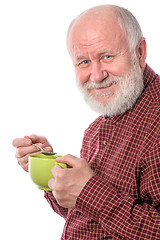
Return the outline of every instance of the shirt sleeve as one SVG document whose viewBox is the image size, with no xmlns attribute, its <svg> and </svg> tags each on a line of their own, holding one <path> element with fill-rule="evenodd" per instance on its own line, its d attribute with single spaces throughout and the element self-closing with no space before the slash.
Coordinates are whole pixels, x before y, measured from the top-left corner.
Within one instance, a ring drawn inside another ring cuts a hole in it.
<svg viewBox="0 0 160 240">
<path fill-rule="evenodd" d="M 84 214 L 88 216 L 95 221 L 101 224 L 104 230 L 108 232 L 112 236 L 119 239 L 124 239 L 131 240 L 135 239 L 154 240 L 160 240 L 160 141 L 158 140 L 157 144 L 155 144 L 145 156 L 145 159 L 143 159 L 147 164 L 141 173 L 141 177 L 139 191 L 139 197 L 135 197 L 124 193 L 119 191 L 113 187 L 111 183 L 109 183 L 99 176 L 97 175 L 93 176 L 86 185 L 83 189 L 77 200 L 76 204 L 76 208 Z M 145 201 L 145 194 L 149 196 L 150 202 Z"/>
<path fill-rule="evenodd" d="M 58 204 L 55 198 L 52 193 L 52 191 L 44 191 L 44 196 L 47 200 L 52 209 L 58 214 L 65 219 L 66 219 L 68 213 L 68 209 L 66 208 L 64 208 L 59 205 Z"/>
</svg>

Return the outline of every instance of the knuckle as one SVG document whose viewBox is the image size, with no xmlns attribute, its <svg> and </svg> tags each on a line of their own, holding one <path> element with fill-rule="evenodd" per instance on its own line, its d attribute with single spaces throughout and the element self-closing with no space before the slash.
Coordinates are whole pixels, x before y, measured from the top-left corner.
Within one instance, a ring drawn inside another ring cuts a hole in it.
<svg viewBox="0 0 160 240">
<path fill-rule="evenodd" d="M 54 185 L 54 189 L 56 193 L 59 193 L 63 192 L 64 189 L 62 185 L 57 183 Z"/>
<path fill-rule="evenodd" d="M 18 161 L 18 157 L 16 152 L 15 155 L 15 157 Z"/>
<path fill-rule="evenodd" d="M 12 142 L 12 144 L 15 148 L 16 146 L 16 140 L 15 138 Z"/>
<path fill-rule="evenodd" d="M 56 174 L 56 179 L 59 180 L 63 179 L 63 173 L 62 175 L 61 171 L 58 171 Z"/>
<path fill-rule="evenodd" d="M 83 158 L 82 160 L 81 158 L 79 159 L 78 160 L 76 163 L 77 168 L 81 168 L 84 164 Z"/>
<path fill-rule="evenodd" d="M 63 206 L 63 200 L 59 198 L 55 198 L 57 199 L 57 203 L 61 206 Z"/>
<path fill-rule="evenodd" d="M 26 147 L 20 147 L 16 149 L 16 153 L 17 157 L 23 158 L 21 157 L 26 157 L 32 152 L 34 151 L 29 151 L 31 150 L 26 148 Z"/>
<path fill-rule="evenodd" d="M 50 179 L 48 182 L 48 186 L 52 189 L 54 189 L 54 183 L 53 179 Z"/>
<path fill-rule="evenodd" d="M 37 138 L 37 135 L 36 134 L 32 134 L 28 137 L 35 138 Z"/>
<path fill-rule="evenodd" d="M 53 190 L 54 196 L 56 199 L 59 204 L 60 197 L 59 194 L 54 190 L 56 189 Z"/>
<path fill-rule="evenodd" d="M 63 157 L 65 158 L 69 158 L 73 155 L 70 154 L 67 154 Z"/>
<path fill-rule="evenodd" d="M 21 161 L 22 162 L 20 158 L 17 158 L 17 162 L 20 166 L 21 165 Z"/>
<path fill-rule="evenodd" d="M 19 157 L 21 157 L 23 152 L 22 148 L 20 147 L 21 148 L 17 148 L 16 152 L 16 156 Z"/>
<path fill-rule="evenodd" d="M 83 165 L 87 164 L 86 163 L 86 160 L 82 158 L 81 157 L 79 162 Z"/>
<path fill-rule="evenodd" d="M 55 170 L 58 174 L 59 167 L 58 163 L 57 165 L 53 166 L 54 172 Z"/>
<path fill-rule="evenodd" d="M 24 165 L 23 167 L 23 161 L 20 157 L 19 159 L 18 157 L 17 162 L 23 169 Z"/>
<path fill-rule="evenodd" d="M 26 164 L 23 168 L 27 173 L 28 171 L 28 164 Z"/>
<path fill-rule="evenodd" d="M 54 195 L 56 199 L 60 206 L 62 202 L 63 201 L 63 197 L 61 196 L 62 195 L 57 192 L 54 192 Z"/>
</svg>

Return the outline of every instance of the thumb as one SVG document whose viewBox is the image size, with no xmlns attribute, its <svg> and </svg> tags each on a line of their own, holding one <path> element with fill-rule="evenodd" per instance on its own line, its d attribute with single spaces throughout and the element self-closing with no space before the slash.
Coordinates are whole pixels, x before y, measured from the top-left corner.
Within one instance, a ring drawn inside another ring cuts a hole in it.
<svg viewBox="0 0 160 240">
<path fill-rule="evenodd" d="M 56 158 L 56 161 L 59 162 L 67 164 L 69 167 L 75 167 L 76 166 L 78 162 L 77 162 L 79 158 L 76 157 L 70 154 L 68 154 L 64 156 L 59 158 Z"/>
</svg>

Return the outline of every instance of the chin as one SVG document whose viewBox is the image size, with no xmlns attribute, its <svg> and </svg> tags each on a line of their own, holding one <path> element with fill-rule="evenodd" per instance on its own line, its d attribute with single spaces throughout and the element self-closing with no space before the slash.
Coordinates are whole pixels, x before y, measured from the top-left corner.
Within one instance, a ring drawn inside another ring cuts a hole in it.
<svg viewBox="0 0 160 240">
<path fill-rule="evenodd" d="M 113 102 L 115 98 L 115 94 L 111 94 L 108 96 L 99 96 L 101 97 L 92 96 L 92 100 L 93 98 L 94 100 L 97 104 L 107 105 L 111 103 L 112 103 L 112 100 Z"/>
</svg>

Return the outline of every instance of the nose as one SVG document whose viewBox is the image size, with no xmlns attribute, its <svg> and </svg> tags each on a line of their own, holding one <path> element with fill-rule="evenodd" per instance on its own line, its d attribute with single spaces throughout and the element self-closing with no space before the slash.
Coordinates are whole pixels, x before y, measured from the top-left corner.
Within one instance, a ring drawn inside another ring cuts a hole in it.
<svg viewBox="0 0 160 240">
<path fill-rule="evenodd" d="M 94 62 L 94 63 L 92 62 L 91 74 L 90 75 L 90 80 L 94 82 L 100 82 L 106 78 L 107 76 L 108 78 L 108 74 L 107 70 L 103 69 L 100 63 Z"/>
</svg>

